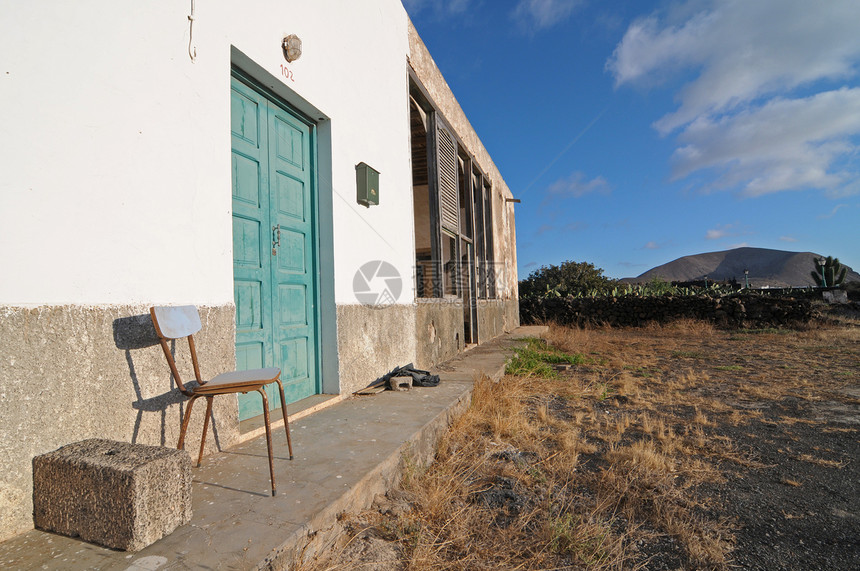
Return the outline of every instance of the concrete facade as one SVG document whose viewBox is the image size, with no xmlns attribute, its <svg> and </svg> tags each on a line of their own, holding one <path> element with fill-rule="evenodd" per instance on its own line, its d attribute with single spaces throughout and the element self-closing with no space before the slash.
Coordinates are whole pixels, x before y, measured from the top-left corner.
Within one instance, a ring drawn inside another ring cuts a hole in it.
<svg viewBox="0 0 860 571">
<path fill-rule="evenodd" d="M 150 305 L 198 305 L 204 329 L 195 337 L 205 378 L 235 368 L 236 310 L 234 299 L 231 170 L 231 72 L 240 71 L 269 96 L 312 122 L 315 135 L 319 330 L 317 342 L 320 393 L 350 394 L 395 367 L 410 362 L 427 369 L 463 350 L 463 307 L 448 299 L 416 300 L 415 273 L 416 241 L 410 147 L 409 76 L 421 81 L 437 110 L 491 182 L 497 294 L 478 307 L 478 338 L 481 342 L 518 326 L 514 218 L 510 190 L 478 138 L 398 0 L 252 0 L 238 4 L 224 0 L 197 3 L 191 22 L 190 4 L 161 0 L 119 7 L 109 0 L 81 0 L 75 3 L 27 2 L 0 16 L 1 121 L 9 137 L 0 138 L 0 258 L 8 279 L 0 280 L 0 481 L 0 541 L 32 527 L 32 457 L 77 441 L 95 437 L 160 446 L 175 446 L 186 401 L 174 385 L 147 313 Z M 364 306 L 355 294 L 354 277 L 366 263 L 387 261 L 403 279 L 400 294 L 383 308 Z M 235 397 L 215 398 L 215 425 L 206 450 L 223 449 L 242 440 Z M 362 161 L 381 172 L 378 206 L 367 208 L 356 203 L 356 165 Z M 297 34 L 303 41 L 303 57 L 287 63 L 280 43 L 287 34 Z M 189 449 L 197 447 L 203 411 L 195 412 L 187 439 Z M 177 343 L 178 366 L 191 374 L 185 345 Z M 76 64 L 57 64 L 58 40 L 66 59 Z"/>
</svg>

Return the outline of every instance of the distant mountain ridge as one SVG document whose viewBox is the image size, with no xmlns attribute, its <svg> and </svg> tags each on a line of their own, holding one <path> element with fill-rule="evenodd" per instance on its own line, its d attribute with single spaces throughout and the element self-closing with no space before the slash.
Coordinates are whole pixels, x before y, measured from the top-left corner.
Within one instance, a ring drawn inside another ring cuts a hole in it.
<svg viewBox="0 0 860 571">
<path fill-rule="evenodd" d="M 730 281 L 735 278 L 739 284 L 744 284 L 744 270 L 748 268 L 750 285 L 754 287 L 800 287 L 817 285 L 810 274 L 815 268 L 815 260 L 823 256 L 810 252 L 794 252 L 761 248 L 743 247 L 730 250 L 685 256 L 651 269 L 635 278 L 626 278 L 622 281 L 629 283 L 644 283 L 658 277 L 671 282 L 699 281 L 705 279 L 717 281 Z M 860 274 L 843 264 L 848 270 L 845 281 L 860 281 Z"/>
</svg>

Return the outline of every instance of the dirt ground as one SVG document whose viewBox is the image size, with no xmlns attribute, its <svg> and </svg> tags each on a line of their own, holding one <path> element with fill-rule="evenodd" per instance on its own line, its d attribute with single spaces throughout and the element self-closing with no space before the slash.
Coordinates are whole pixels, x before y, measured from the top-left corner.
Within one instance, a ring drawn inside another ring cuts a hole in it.
<svg viewBox="0 0 860 571">
<path fill-rule="evenodd" d="M 860 321 L 851 317 L 819 322 L 805 330 L 754 330 L 722 331 L 701 323 L 621 329 L 552 329 L 548 338 L 553 350 L 534 346 L 556 370 L 508 376 L 497 386 L 476 386 L 474 406 L 441 444 L 436 463 L 426 470 L 415 468 L 402 485 L 362 514 L 343 514 L 346 533 L 339 547 L 313 566 L 317 569 L 676 569 L 860 570 Z"/>
</svg>

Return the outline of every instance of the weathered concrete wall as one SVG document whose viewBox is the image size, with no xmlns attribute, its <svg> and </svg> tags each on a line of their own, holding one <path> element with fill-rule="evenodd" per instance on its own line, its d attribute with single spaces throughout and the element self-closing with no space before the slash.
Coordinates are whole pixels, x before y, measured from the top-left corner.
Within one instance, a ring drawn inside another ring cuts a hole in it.
<svg viewBox="0 0 860 571">
<path fill-rule="evenodd" d="M 412 361 L 415 353 L 415 313 L 413 305 L 390 305 L 383 307 L 374 307 L 358 304 L 337 306 L 337 320 L 340 387 L 340 394 L 350 394 L 364 387 L 396 367 L 404 365 Z"/>
<path fill-rule="evenodd" d="M 416 303 L 415 332 L 416 343 L 415 364 L 418 369 L 431 369 L 434 365 L 452 358 L 465 348 L 463 318 L 463 308 L 460 300 L 421 299 Z"/>
<path fill-rule="evenodd" d="M 366 386 L 395 367 L 412 362 L 419 368 L 428 369 L 455 356 L 464 349 L 463 309 L 461 300 L 420 299 L 412 306 L 394 305 L 378 308 L 361 305 L 339 305 L 337 309 L 338 319 L 338 345 L 341 394 L 349 394 Z M 481 300 L 479 304 L 479 336 L 482 343 L 520 325 L 517 300 Z"/>
<path fill-rule="evenodd" d="M 153 445 L 176 446 L 186 398 L 176 389 L 150 320 L 147 306 L 59 306 L 28 308 L 0 306 L 0 450 L 0 540 L 32 528 L 32 457 L 80 440 L 99 438 Z M 195 338 L 203 376 L 207 378 L 234 368 L 234 307 L 228 306 L 200 308 L 203 329 Z M 221 447 L 230 446 L 238 437 L 237 399 L 227 394 L 214 399 L 215 434 Z M 197 451 L 205 408 L 198 403 L 187 435 L 188 450 Z M 176 343 L 177 364 L 184 380 L 194 378 L 186 343 Z M 210 450 L 216 440 L 209 434 Z"/>
<path fill-rule="evenodd" d="M 518 297 L 518 284 L 515 225 L 514 203 L 506 202 L 503 195 L 494 190 L 494 252 L 497 283 L 497 295 L 500 299 L 517 301 Z"/>
<path fill-rule="evenodd" d="M 519 307 L 518 300 L 514 299 L 502 300 L 496 299 L 494 300 L 479 300 L 478 309 L 479 335 L 479 341 L 482 343 L 506 332 L 509 332 L 519 326 Z"/>
<path fill-rule="evenodd" d="M 478 317 L 478 337 L 481 344 L 505 332 L 505 306 L 503 301 L 499 300 L 479 300 L 477 309 Z"/>
<path fill-rule="evenodd" d="M 521 325 L 520 314 L 520 300 L 515 298 L 516 299 L 509 299 L 505 301 L 505 331 L 509 332 Z"/>
</svg>

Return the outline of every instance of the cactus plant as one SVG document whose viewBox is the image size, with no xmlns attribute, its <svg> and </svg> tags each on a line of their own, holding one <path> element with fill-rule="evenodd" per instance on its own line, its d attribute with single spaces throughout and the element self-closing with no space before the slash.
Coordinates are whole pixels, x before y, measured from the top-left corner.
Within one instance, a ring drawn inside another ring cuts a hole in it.
<svg viewBox="0 0 860 571">
<path fill-rule="evenodd" d="M 847 268 L 843 267 L 837 258 L 828 256 L 823 266 L 820 265 L 818 258 L 814 259 L 815 270 L 811 272 L 811 277 L 815 280 L 816 284 L 822 287 L 831 287 L 840 285 L 844 282 L 847 272 Z"/>
</svg>

